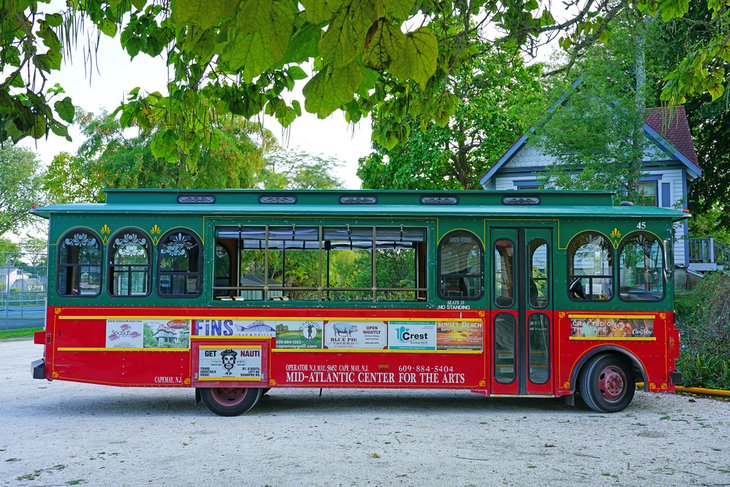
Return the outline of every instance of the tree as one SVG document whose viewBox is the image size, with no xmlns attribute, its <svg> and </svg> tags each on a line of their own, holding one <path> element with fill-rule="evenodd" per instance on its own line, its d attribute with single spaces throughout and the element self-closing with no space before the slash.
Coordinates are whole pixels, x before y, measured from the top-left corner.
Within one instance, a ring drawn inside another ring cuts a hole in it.
<svg viewBox="0 0 730 487">
<path fill-rule="evenodd" d="M 688 205 L 693 215 L 701 213 L 705 215 L 704 221 L 694 229 L 696 235 L 706 235 L 724 233 L 730 228 L 730 212 L 726 211 L 726 203 L 730 198 L 730 145 L 725 141 L 730 140 L 730 111 L 728 111 L 728 92 L 724 91 L 722 98 L 715 99 L 708 93 L 687 96 L 685 106 L 703 176 L 690 189 Z M 694 56 L 698 45 L 706 44 L 714 37 L 717 26 L 708 8 L 710 2 L 703 0 L 690 3 L 689 11 L 685 17 L 660 26 L 659 33 L 652 47 L 662 65 L 680 65 L 688 55 Z M 720 86 L 727 86 L 730 81 L 730 74 L 726 72 Z M 696 222 L 694 217 L 690 222 L 691 227 Z"/>
<path fill-rule="evenodd" d="M 233 114 L 248 118 L 261 113 L 275 116 L 285 127 L 302 112 L 300 101 L 286 101 L 284 92 L 293 90 L 296 80 L 308 80 L 303 90 L 305 110 L 324 118 L 339 108 L 354 122 L 379 107 L 390 105 L 399 114 L 404 107 L 391 104 L 390 95 L 394 90 L 431 94 L 461 63 L 477 37 L 494 45 L 533 46 L 541 34 L 562 35 L 561 45 L 577 56 L 591 43 L 606 36 L 612 19 L 634 3 L 569 0 L 566 21 L 556 22 L 549 9 L 551 3 L 473 0 L 442 2 L 427 0 L 242 0 L 211 2 L 204 0 L 109 0 L 103 1 L 69 0 L 65 12 L 45 14 L 39 10 L 40 0 L 5 0 L 0 8 L 0 69 L 5 75 L 0 87 L 0 138 L 42 137 L 50 131 L 65 136 L 75 113 L 72 101 L 59 90 L 45 85 L 48 74 L 61 68 L 65 47 L 77 42 L 81 28 L 91 22 L 105 36 L 119 35 L 122 46 L 133 57 L 142 52 L 154 56 L 165 53 L 172 75 L 166 95 L 135 90 L 121 109 L 121 126 L 158 127 L 151 137 L 153 156 L 167 161 L 182 160 L 192 168 L 202 161 L 203 148 L 214 142 L 211 120 Z M 730 56 L 730 48 L 726 50 L 729 12 L 718 1 L 708 4 L 710 18 L 717 24 L 714 33 L 671 77 L 667 92 L 674 100 L 693 90 L 708 91 L 716 98 L 722 90 L 717 78 Z M 425 122 L 433 118 L 445 123 L 453 112 L 452 92 L 426 102 L 408 105 L 408 117 Z M 684 14 L 689 6 L 686 0 L 640 1 L 636 5 L 644 14 L 659 15 L 666 21 Z M 452 29 L 450 37 L 437 39 L 433 31 Z M 312 62 L 313 73 L 306 73 L 300 66 Z"/>
<path fill-rule="evenodd" d="M 366 188 L 415 189 L 479 189 L 479 178 L 491 164 L 514 142 L 543 103 L 542 87 L 539 82 L 541 65 L 526 67 L 518 52 L 493 51 L 485 54 L 479 52 L 460 65 L 453 75 L 446 78 L 444 86 L 437 88 L 434 98 L 444 91 L 456 93 L 454 115 L 448 119 L 444 126 L 429 124 L 424 127 L 417 119 L 407 118 L 405 124 L 388 109 L 377 112 L 373 119 L 373 131 L 386 144 L 375 143 L 373 153 L 359 161 L 358 175 Z M 395 140 L 403 136 L 393 132 L 407 131 L 407 142 L 397 145 Z M 408 93 L 393 95 L 409 99 Z"/>
<path fill-rule="evenodd" d="M 154 156 L 155 130 L 141 131 L 136 137 L 127 138 L 118 120 L 106 112 L 97 117 L 87 113 L 80 113 L 79 120 L 82 132 L 87 138 L 74 155 L 63 153 L 54 158 L 45 179 L 45 188 L 52 200 L 58 202 L 104 201 L 103 187 L 196 188 L 246 188 L 254 186 L 264 164 L 264 153 L 277 145 L 274 136 L 258 124 L 246 121 L 238 117 L 220 118 L 213 129 L 211 146 L 201 153 L 203 164 L 192 167 L 183 161 L 169 162 Z"/>
<path fill-rule="evenodd" d="M 0 237 L 0 256 L 5 253 L 16 253 L 20 252 L 20 246 L 14 242 L 6 238 Z M 4 259 L 0 258 L 0 267 L 6 264 Z"/>
<path fill-rule="evenodd" d="M 341 166 L 341 162 L 333 158 L 280 148 L 276 148 L 265 155 L 265 165 L 258 178 L 258 185 L 266 189 L 298 189 L 302 190 L 317 189 L 338 189 L 343 187 L 343 182 L 331 174 Z"/>
<path fill-rule="evenodd" d="M 35 153 L 29 150 L 8 144 L 0 149 L 0 236 L 9 231 L 14 230 L 31 221 L 32 217 L 30 213 L 32 206 L 43 204 L 43 196 L 40 190 L 42 178 L 40 172 L 39 162 Z"/>
<path fill-rule="evenodd" d="M 567 189 L 597 189 L 619 191 L 618 197 L 639 201 L 641 196 L 640 185 L 645 140 L 644 125 L 648 100 L 654 100 L 659 93 L 653 91 L 669 68 L 656 64 L 652 50 L 646 46 L 657 33 L 656 25 L 638 12 L 627 11 L 614 21 L 612 34 L 606 43 L 592 46 L 567 75 L 579 80 L 571 84 L 569 79 L 558 79 L 557 89 L 565 90 L 558 98 L 557 102 L 536 125 L 536 134 L 530 140 L 556 161 L 540 179 L 543 186 Z"/>
</svg>

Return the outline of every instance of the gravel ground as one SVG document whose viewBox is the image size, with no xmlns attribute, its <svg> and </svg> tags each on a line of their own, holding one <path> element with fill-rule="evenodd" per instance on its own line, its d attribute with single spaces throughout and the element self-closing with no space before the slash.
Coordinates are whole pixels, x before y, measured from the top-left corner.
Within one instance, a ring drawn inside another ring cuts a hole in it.
<svg viewBox="0 0 730 487">
<path fill-rule="evenodd" d="M 273 390 L 247 415 L 227 419 L 213 415 L 202 404 L 195 407 L 193 390 L 121 388 L 63 382 L 31 380 L 29 363 L 41 354 L 41 347 L 27 340 L 0 342 L 0 486 L 125 485 L 355 485 L 577 485 L 730 485 L 730 402 L 698 397 L 638 393 L 629 409 L 617 414 L 599 414 L 577 407 L 566 407 L 562 400 L 485 398 L 468 392 L 337 389 L 317 389 Z"/>
</svg>

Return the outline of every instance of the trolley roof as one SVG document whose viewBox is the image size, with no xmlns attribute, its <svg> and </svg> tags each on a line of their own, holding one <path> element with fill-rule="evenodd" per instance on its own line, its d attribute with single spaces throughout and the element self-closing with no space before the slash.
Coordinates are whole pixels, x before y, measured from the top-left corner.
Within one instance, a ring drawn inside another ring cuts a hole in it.
<svg viewBox="0 0 730 487">
<path fill-rule="evenodd" d="M 353 190 L 270 191 L 264 190 L 176 190 L 154 189 L 106 189 L 106 203 L 96 204 L 89 203 L 53 205 L 34 209 L 32 213 L 46 218 L 60 214 L 106 214 L 111 213 L 136 214 L 252 215 L 369 216 L 428 216 L 521 217 L 622 217 L 665 218 L 677 221 L 690 217 L 687 213 L 671 209 L 643 206 L 615 206 L 612 202 L 613 193 L 604 191 L 564 191 L 550 190 L 528 191 L 409 191 Z"/>
</svg>

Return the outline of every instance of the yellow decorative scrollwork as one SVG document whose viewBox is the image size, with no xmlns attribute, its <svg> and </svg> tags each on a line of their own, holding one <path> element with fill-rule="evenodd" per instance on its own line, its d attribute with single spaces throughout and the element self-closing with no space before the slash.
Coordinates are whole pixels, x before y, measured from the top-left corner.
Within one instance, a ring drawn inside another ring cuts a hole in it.
<svg viewBox="0 0 730 487">
<path fill-rule="evenodd" d="M 111 233 L 111 228 L 106 224 L 104 224 L 100 230 L 100 232 L 102 236 L 102 241 L 105 245 L 107 244 L 109 240 L 109 236 Z"/>
<path fill-rule="evenodd" d="M 613 244 L 615 248 L 619 248 L 618 247 L 622 233 L 615 227 L 612 231 L 610 235 Z"/>
</svg>

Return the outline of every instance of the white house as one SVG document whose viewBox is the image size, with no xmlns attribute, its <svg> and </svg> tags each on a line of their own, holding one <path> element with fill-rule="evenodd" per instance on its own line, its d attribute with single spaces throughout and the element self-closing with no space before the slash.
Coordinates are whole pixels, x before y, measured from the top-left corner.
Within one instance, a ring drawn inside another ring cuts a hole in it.
<svg viewBox="0 0 730 487">
<path fill-rule="evenodd" d="M 645 204 L 653 204 L 660 207 L 683 209 L 687 209 L 687 195 L 690 187 L 701 175 L 684 107 L 680 106 L 672 109 L 661 108 L 649 109 L 644 123 L 645 145 L 641 189 L 645 196 Z M 506 152 L 495 163 L 480 180 L 482 188 L 495 190 L 538 189 L 537 176 L 550 165 L 556 163 L 555 159 L 541 151 L 537 144 L 529 144 L 530 136 L 533 132 L 529 130 Z M 675 264 L 689 267 L 689 242 L 687 238 L 687 221 L 677 224 L 675 248 Z"/>
</svg>

